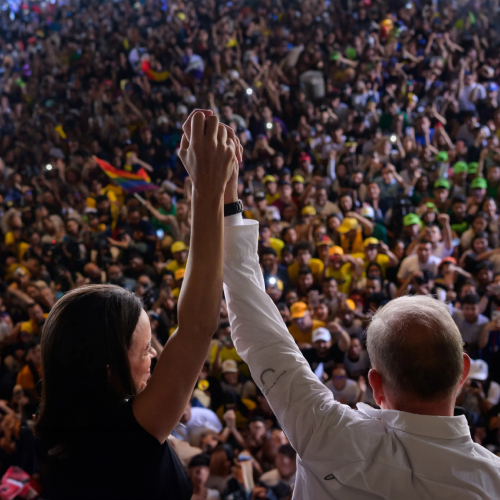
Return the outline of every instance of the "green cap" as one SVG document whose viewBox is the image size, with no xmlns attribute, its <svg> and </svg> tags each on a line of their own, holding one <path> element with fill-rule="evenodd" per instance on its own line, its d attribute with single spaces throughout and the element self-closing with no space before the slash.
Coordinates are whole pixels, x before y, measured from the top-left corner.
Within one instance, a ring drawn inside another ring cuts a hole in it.
<svg viewBox="0 0 500 500">
<path fill-rule="evenodd" d="M 421 221 L 417 214 L 412 213 L 405 215 L 403 218 L 403 225 L 405 226 L 409 226 L 415 224 L 416 224 L 420 225 Z"/>
<path fill-rule="evenodd" d="M 472 181 L 471 185 L 471 189 L 486 189 L 487 187 L 487 180 L 481 177 L 477 177 Z"/>
<path fill-rule="evenodd" d="M 436 155 L 435 160 L 437 162 L 444 162 L 448 161 L 448 153 L 445 151 L 441 151 Z"/>
<path fill-rule="evenodd" d="M 432 202 L 428 202 L 426 203 L 425 204 L 425 205 L 428 209 L 433 211 L 437 211 L 437 209 L 436 205 Z"/>
<path fill-rule="evenodd" d="M 335 61 L 337 61 L 339 59 L 340 55 L 341 54 L 337 51 L 334 51 L 330 53 L 330 60 Z"/>
<path fill-rule="evenodd" d="M 478 162 L 472 162 L 468 164 L 468 173 L 471 174 L 476 174 L 478 170 Z"/>
<path fill-rule="evenodd" d="M 455 163 L 453 167 L 454 173 L 461 173 L 468 172 L 469 167 L 465 161 L 459 161 Z"/>
<path fill-rule="evenodd" d="M 434 185 L 434 189 L 443 188 L 450 190 L 450 184 L 448 180 L 444 179 L 439 179 L 435 181 Z"/>
</svg>

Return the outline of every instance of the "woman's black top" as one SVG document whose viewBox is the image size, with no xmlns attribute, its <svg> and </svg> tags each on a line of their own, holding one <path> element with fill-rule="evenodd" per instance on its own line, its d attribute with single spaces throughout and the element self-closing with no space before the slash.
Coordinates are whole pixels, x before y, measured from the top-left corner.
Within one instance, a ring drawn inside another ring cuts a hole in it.
<svg viewBox="0 0 500 500">
<path fill-rule="evenodd" d="M 61 458 L 50 453 L 40 440 L 37 444 L 37 450 L 44 489 L 42 496 L 44 500 L 86 500 L 90 499 L 115 500 L 190 500 L 192 493 L 192 487 L 178 458 L 167 442 L 161 444 L 138 424 L 133 414 L 132 407 L 132 400 L 128 400 L 120 409 L 115 425 L 111 428 L 97 432 L 83 439 Z"/>
</svg>

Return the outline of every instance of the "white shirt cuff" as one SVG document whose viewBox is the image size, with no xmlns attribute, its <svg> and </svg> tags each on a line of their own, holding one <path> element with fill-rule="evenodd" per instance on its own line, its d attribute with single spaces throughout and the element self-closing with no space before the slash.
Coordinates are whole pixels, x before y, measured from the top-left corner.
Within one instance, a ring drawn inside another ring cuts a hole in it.
<svg viewBox="0 0 500 500">
<path fill-rule="evenodd" d="M 243 220 L 242 213 L 239 213 L 225 217 L 224 218 L 224 226 L 231 226 L 244 225 Z"/>
</svg>

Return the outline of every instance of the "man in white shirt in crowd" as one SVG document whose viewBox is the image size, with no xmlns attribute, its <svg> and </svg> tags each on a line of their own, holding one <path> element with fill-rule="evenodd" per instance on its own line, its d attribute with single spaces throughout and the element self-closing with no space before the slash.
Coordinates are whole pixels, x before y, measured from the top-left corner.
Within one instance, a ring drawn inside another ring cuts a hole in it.
<svg viewBox="0 0 500 500">
<path fill-rule="evenodd" d="M 402 262 L 397 275 L 398 280 L 402 281 L 418 271 L 422 272 L 425 270 L 429 271 L 434 277 L 438 275 L 438 267 L 442 259 L 432 255 L 432 242 L 423 240 L 425 241 L 418 241 L 416 254 L 408 255 Z"/>
<path fill-rule="evenodd" d="M 379 410 L 358 402 L 357 411 L 336 401 L 331 391 L 321 383 L 311 370 L 288 331 L 278 310 L 266 292 L 257 252 L 258 224 L 237 214 L 225 218 L 225 245 L 224 286 L 235 345 L 240 356 L 248 363 L 254 379 L 270 404 L 298 456 L 294 498 L 302 500 L 400 499 L 417 500 L 454 497 L 462 499 L 500 498 L 500 459 L 472 441 L 465 416 L 453 417 L 455 399 L 469 372 L 470 359 L 462 350 L 462 338 L 445 305 L 427 296 L 404 297 L 391 301 L 374 315 L 367 334 L 368 350 L 372 364 L 369 379 Z M 235 174 L 226 189 L 225 203 L 237 202 L 237 177 Z M 429 258 L 431 243 L 423 243 Z"/>
<path fill-rule="evenodd" d="M 448 214 L 438 214 L 437 218 L 439 223 L 442 225 L 442 231 L 438 225 L 433 225 L 429 227 L 425 227 L 420 233 L 418 237 L 410 244 L 407 250 L 407 255 L 410 255 L 416 252 L 416 248 L 421 241 L 424 240 L 430 241 L 432 247 L 431 252 L 432 255 L 440 259 L 451 256 L 453 253 L 454 247 L 452 242 L 453 236 L 450 224 L 450 219 Z"/>
</svg>

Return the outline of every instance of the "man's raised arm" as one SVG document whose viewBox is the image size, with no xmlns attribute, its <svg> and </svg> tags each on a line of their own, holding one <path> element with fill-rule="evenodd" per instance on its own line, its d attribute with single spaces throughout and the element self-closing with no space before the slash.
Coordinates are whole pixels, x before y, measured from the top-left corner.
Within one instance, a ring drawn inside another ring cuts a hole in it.
<svg viewBox="0 0 500 500">
<path fill-rule="evenodd" d="M 232 330 L 232 337 L 238 353 L 249 366 L 254 380 L 268 400 L 291 443 L 301 457 L 303 456 L 313 432 L 324 422 L 325 412 L 329 412 L 328 427 L 337 425 L 346 407 L 334 401 L 332 393 L 323 385 L 312 371 L 288 331 L 277 308 L 265 291 L 264 281 L 257 254 L 258 234 L 258 222 L 251 220 L 243 220 L 240 214 L 226 218 L 224 233 L 225 254 L 224 259 L 224 287 Z"/>
</svg>

